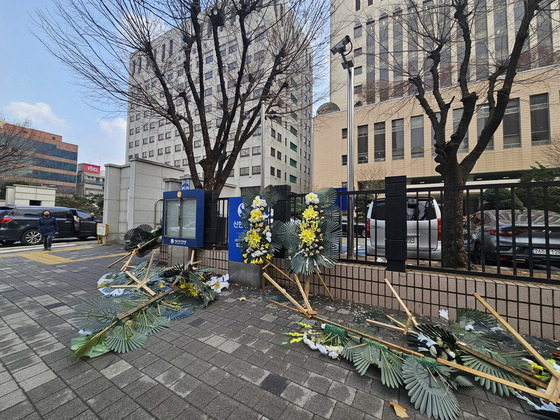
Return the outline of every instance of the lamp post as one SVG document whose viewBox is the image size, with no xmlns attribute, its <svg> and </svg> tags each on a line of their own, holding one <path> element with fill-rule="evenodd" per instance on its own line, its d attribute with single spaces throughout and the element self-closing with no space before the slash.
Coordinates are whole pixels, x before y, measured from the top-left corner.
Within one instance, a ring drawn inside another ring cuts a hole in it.
<svg viewBox="0 0 560 420">
<path fill-rule="evenodd" d="M 353 150 L 354 114 L 354 109 L 353 72 L 354 64 L 352 59 L 347 57 L 352 51 L 352 45 L 350 37 L 347 35 L 330 50 L 333 55 L 340 54 L 342 59 L 342 67 L 346 70 L 348 75 L 347 80 L 347 194 L 347 258 L 353 258 L 354 254 L 354 195 L 349 193 L 354 190 L 354 154 Z M 346 45 L 350 43 L 350 50 L 346 53 Z"/>
</svg>

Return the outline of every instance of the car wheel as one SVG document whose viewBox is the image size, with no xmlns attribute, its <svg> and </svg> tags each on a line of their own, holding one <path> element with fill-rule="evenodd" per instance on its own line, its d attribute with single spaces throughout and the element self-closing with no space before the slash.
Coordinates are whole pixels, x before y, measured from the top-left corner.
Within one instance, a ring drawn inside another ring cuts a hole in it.
<svg viewBox="0 0 560 420">
<path fill-rule="evenodd" d="M 24 245 L 35 245 L 41 242 L 42 236 L 40 232 L 35 229 L 31 229 L 24 232 L 21 237 L 21 243 Z"/>
</svg>

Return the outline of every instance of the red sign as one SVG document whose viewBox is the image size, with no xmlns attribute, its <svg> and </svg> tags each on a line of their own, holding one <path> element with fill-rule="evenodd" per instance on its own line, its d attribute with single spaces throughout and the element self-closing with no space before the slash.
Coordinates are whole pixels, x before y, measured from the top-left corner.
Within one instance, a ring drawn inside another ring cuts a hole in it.
<svg viewBox="0 0 560 420">
<path fill-rule="evenodd" d="M 84 172 L 88 172 L 93 173 L 100 174 L 100 170 L 101 170 L 100 166 L 94 165 L 85 164 L 84 167 Z"/>
</svg>

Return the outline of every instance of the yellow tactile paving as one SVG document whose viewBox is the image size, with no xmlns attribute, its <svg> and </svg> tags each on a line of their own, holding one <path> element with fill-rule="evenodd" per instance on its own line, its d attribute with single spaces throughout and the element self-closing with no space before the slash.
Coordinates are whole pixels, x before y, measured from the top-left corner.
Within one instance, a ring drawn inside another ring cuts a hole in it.
<svg viewBox="0 0 560 420">
<path fill-rule="evenodd" d="M 17 257 L 21 257 L 25 258 L 48 265 L 54 265 L 71 263 L 104 258 L 115 258 L 128 254 L 124 252 L 115 254 L 100 255 L 89 257 L 75 259 L 71 259 L 56 255 L 54 254 L 70 251 L 93 248 L 95 246 L 81 246 L 77 247 L 64 248 L 50 251 L 31 251 L 0 255 L 0 258 Z"/>
</svg>

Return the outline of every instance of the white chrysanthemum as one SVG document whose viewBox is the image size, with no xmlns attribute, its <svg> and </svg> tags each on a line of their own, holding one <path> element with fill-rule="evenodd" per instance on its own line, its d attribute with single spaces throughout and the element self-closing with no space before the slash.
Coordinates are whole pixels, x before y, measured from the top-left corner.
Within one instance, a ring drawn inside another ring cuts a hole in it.
<svg viewBox="0 0 560 420">
<path fill-rule="evenodd" d="M 328 354 L 328 352 L 325 347 L 325 346 L 321 344 L 317 344 L 317 346 L 316 346 L 318 350 L 319 350 L 321 354 Z"/>
<path fill-rule="evenodd" d="M 312 350 L 316 350 L 317 348 L 316 344 L 311 340 L 308 340 L 308 345 Z"/>
<path fill-rule="evenodd" d="M 439 316 L 447 320 L 449 320 L 449 311 L 444 309 L 440 309 L 442 310 L 439 310 Z"/>
<path fill-rule="evenodd" d="M 265 199 L 263 199 L 259 196 L 256 196 L 253 201 L 252 206 L 254 208 L 263 207 L 267 207 L 267 203 Z"/>
<path fill-rule="evenodd" d="M 337 352 L 333 351 L 331 352 L 329 352 L 328 355 L 330 357 L 333 359 L 337 359 L 339 356 L 339 354 Z"/>
<path fill-rule="evenodd" d="M 267 231 L 265 236 L 267 241 L 270 242 L 271 242 L 272 237 L 272 233 L 269 231 L 268 233 Z"/>
<path fill-rule="evenodd" d="M 319 199 L 316 193 L 310 192 L 305 197 L 305 201 L 307 205 L 312 204 L 317 204 L 319 203 Z"/>
</svg>

